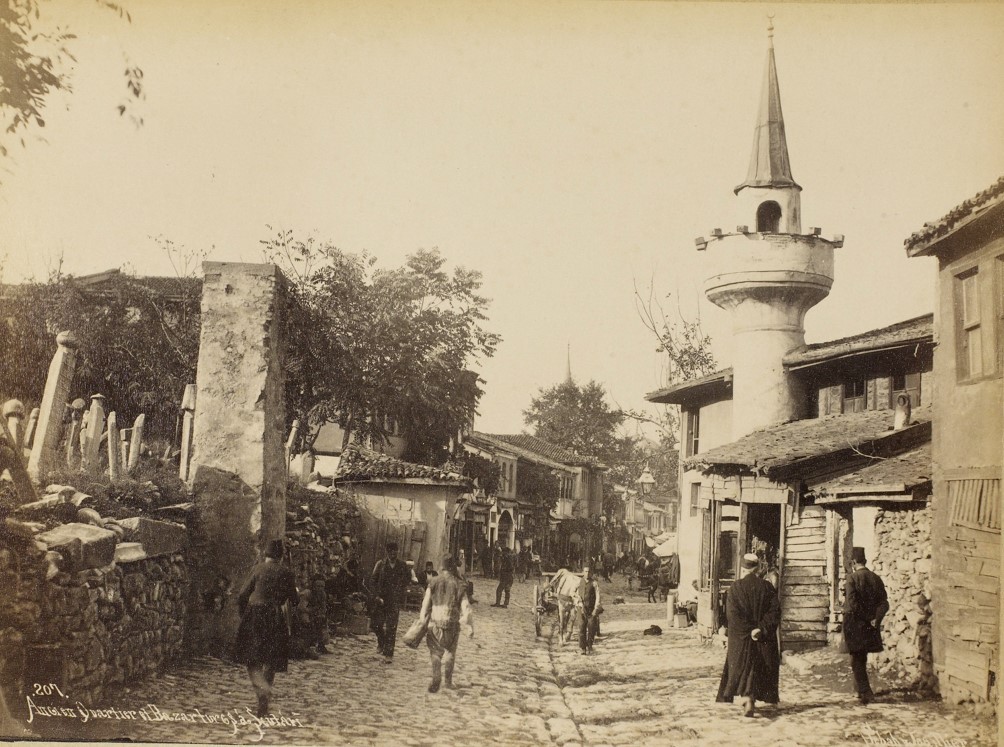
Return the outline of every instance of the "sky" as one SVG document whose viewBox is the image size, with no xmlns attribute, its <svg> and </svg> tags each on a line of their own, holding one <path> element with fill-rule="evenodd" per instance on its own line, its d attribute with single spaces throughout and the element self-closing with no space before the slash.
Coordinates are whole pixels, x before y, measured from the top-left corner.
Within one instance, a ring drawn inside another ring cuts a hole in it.
<svg viewBox="0 0 1004 747">
<path fill-rule="evenodd" d="M 564 379 L 568 354 L 576 381 L 600 381 L 615 407 L 645 408 L 644 394 L 664 385 L 665 367 L 635 309 L 635 289 L 652 287 L 670 312 L 701 319 L 721 366 L 730 363 L 729 319 L 700 294 L 708 269 L 693 240 L 714 228 L 756 223 L 731 192 L 746 176 L 767 46 L 767 15 L 774 15 L 774 43 L 792 172 L 802 188 L 803 227 L 847 237 L 836 255 L 834 290 L 806 318 L 807 342 L 834 339 L 933 311 L 934 259 L 907 259 L 903 240 L 1004 175 L 1004 4 L 907 5 L 586 1 L 484 2 L 124 0 L 131 22 L 93 3 L 53 0 L 41 9 L 76 34 L 72 92 L 51 97 L 44 130 L 32 130 L 0 165 L 0 221 L 4 282 L 44 276 L 62 258 L 63 271 L 82 275 L 125 265 L 141 274 L 173 274 L 158 236 L 216 261 L 262 262 L 259 242 L 281 228 L 330 241 L 344 250 L 371 252 L 383 267 L 395 267 L 416 249 L 437 247 L 450 263 L 482 270 L 492 330 L 504 336 L 497 354 L 480 367 L 486 391 L 475 428 L 489 432 L 520 432 L 523 411 L 537 392 Z M 135 110 L 143 126 L 118 115 L 127 63 L 143 68 L 146 97 Z"/>
</svg>

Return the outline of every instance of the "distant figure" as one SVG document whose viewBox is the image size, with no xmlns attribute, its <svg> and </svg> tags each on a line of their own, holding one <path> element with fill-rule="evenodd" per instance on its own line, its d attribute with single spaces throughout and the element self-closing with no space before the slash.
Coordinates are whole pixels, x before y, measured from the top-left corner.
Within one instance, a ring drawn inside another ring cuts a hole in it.
<svg viewBox="0 0 1004 747">
<path fill-rule="evenodd" d="M 329 641 L 327 621 L 328 613 L 328 606 L 324 575 L 318 575 L 313 578 L 307 608 L 309 613 L 313 638 L 313 643 L 316 647 L 318 654 L 326 654 L 330 653 L 326 646 Z"/>
<path fill-rule="evenodd" d="M 717 698 L 717 702 L 732 702 L 736 694 L 742 698 L 743 716 L 753 717 L 756 699 L 775 704 L 779 701 L 778 691 L 779 662 L 777 632 L 780 616 L 778 600 L 775 588 L 754 573 L 760 562 L 755 554 L 749 553 L 743 556 L 740 571 L 741 578 L 731 586 L 726 596 L 727 632 L 727 654 Z"/>
<path fill-rule="evenodd" d="M 851 657 L 851 664 L 858 699 L 863 704 L 869 704 L 874 698 L 867 672 L 867 654 L 882 651 L 881 624 L 883 618 L 889 609 L 886 590 L 880 577 L 866 567 L 866 559 L 863 547 L 853 547 L 852 552 L 853 570 L 846 580 L 845 591 L 843 630 L 844 639 Z"/>
<path fill-rule="evenodd" d="M 467 625 L 469 638 L 474 636 L 472 614 L 467 594 L 467 583 L 457 572 L 456 564 L 452 556 L 446 556 L 442 563 L 442 573 L 432 578 L 424 596 L 420 616 L 428 621 L 426 640 L 430 655 L 432 670 L 432 679 L 427 691 L 434 693 L 439 690 L 444 674 L 446 688 L 453 688 L 453 675 L 456 651 L 462 623 Z"/>
<path fill-rule="evenodd" d="M 583 575 L 575 596 L 574 601 L 578 618 L 578 635 L 580 654 L 586 655 L 592 652 L 593 643 L 599 626 L 599 615 L 602 610 L 600 599 L 599 585 L 593 575 L 592 568 L 588 565 L 583 568 Z"/>
<path fill-rule="evenodd" d="M 417 572 L 416 574 L 416 578 L 418 582 L 423 588 L 427 588 L 432 578 L 438 575 L 434 568 L 434 565 L 432 561 L 426 561 L 424 569 Z"/>
<path fill-rule="evenodd" d="M 699 592 L 698 584 L 697 580 L 692 580 L 691 589 L 682 593 L 679 600 L 680 604 L 686 608 L 689 621 L 692 625 L 697 623 L 697 615 Z"/>
<path fill-rule="evenodd" d="M 523 577 L 523 581 L 528 581 L 532 570 L 532 553 L 529 546 L 524 545 L 520 553 L 520 558 L 519 571 Z"/>
<path fill-rule="evenodd" d="M 394 541 L 386 544 L 386 557 L 375 564 L 370 580 L 369 590 L 371 597 L 371 618 L 370 627 L 377 636 L 378 650 L 383 656 L 385 663 L 391 663 L 394 653 L 399 615 L 405 592 L 411 578 L 411 573 L 406 563 L 398 559 L 398 546 Z"/>
<path fill-rule="evenodd" d="M 262 562 L 255 566 L 238 596 L 238 607 L 241 617 L 233 646 L 232 658 L 235 662 L 246 665 L 257 699 L 257 716 L 267 716 L 275 672 L 287 672 L 290 642 L 289 622 L 282 608 L 284 604 L 293 607 L 300 603 L 292 571 L 282 563 L 284 548 L 282 540 L 277 539 L 269 542 Z"/>
<path fill-rule="evenodd" d="M 680 562 L 677 553 L 673 553 L 663 559 L 660 571 L 660 589 L 663 599 L 669 602 L 670 597 L 674 598 L 672 603 L 675 609 L 675 607 L 678 596 L 678 590 L 680 579 Z"/>
<path fill-rule="evenodd" d="M 499 582 L 496 589 L 496 601 L 493 607 L 508 607 L 510 599 L 510 594 L 514 576 L 514 556 L 510 548 L 506 547 L 501 549 L 499 563 L 497 568 L 498 572 Z M 504 593 L 505 603 L 501 602 Z"/>
</svg>

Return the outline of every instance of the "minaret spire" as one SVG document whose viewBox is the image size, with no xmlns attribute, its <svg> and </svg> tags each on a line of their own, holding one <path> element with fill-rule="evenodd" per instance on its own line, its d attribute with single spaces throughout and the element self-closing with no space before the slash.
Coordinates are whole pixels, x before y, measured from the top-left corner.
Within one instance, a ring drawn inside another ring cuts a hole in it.
<svg viewBox="0 0 1004 747">
<path fill-rule="evenodd" d="M 784 126 L 774 52 L 773 37 L 774 32 L 773 19 L 772 14 L 768 18 L 768 51 L 754 136 L 753 147 L 746 180 L 734 189 L 737 194 L 745 187 L 792 187 L 801 190 L 792 177 Z"/>
<path fill-rule="evenodd" d="M 570 343 L 567 343 L 567 351 L 566 372 L 565 383 L 568 384 L 573 383 L 570 360 Z"/>
</svg>

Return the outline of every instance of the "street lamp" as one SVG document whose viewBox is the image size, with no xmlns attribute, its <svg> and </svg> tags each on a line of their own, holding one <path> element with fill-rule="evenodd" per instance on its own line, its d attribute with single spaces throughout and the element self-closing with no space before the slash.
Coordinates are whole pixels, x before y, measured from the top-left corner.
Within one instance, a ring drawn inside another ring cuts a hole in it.
<svg viewBox="0 0 1004 747">
<path fill-rule="evenodd" d="M 639 490 L 643 496 L 647 496 L 651 494 L 652 490 L 656 483 L 656 481 L 650 471 L 647 461 L 644 469 L 640 477 L 635 481 L 639 486 Z"/>
</svg>

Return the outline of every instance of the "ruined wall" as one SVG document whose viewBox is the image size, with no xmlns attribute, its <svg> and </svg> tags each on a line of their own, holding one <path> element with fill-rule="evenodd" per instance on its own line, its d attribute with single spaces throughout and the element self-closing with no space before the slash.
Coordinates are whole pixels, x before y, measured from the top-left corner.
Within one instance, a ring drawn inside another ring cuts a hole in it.
<svg viewBox="0 0 1004 747">
<path fill-rule="evenodd" d="M 285 418 L 282 328 L 288 300 L 287 281 L 274 265 L 207 262 L 203 266 L 202 325 L 198 366 L 191 475 L 196 507 L 193 527 L 192 641 L 194 650 L 222 656 L 238 625 L 235 596 L 268 540 L 282 537 L 285 530 Z"/>
<path fill-rule="evenodd" d="M 933 665 L 931 629 L 931 508 L 879 509 L 875 521 L 876 555 L 870 562 L 871 568 L 882 578 L 887 590 L 890 608 L 882 623 L 882 634 L 885 651 L 873 655 L 872 659 L 882 676 L 911 687 L 933 690 L 937 688 Z"/>
</svg>

